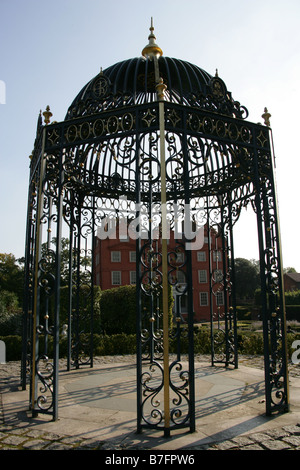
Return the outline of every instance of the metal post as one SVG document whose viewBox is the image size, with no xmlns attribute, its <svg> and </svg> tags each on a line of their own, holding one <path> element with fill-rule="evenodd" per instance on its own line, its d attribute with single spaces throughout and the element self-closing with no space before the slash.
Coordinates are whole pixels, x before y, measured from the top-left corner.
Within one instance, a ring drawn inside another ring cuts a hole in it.
<svg viewBox="0 0 300 470">
<path fill-rule="evenodd" d="M 237 327 L 236 304 L 236 288 L 235 284 L 236 280 L 235 273 L 235 267 L 234 244 L 233 230 L 232 217 L 232 206 L 230 194 L 228 198 L 229 210 L 229 224 L 230 242 L 229 240 L 230 246 L 230 260 L 229 260 L 231 268 L 231 304 L 229 308 L 231 309 L 233 318 L 230 319 L 233 321 L 233 326 L 234 334 L 233 332 L 234 340 L 234 365 L 237 370 L 238 366 L 238 357 L 237 334 Z"/>
<path fill-rule="evenodd" d="M 95 295 L 94 288 L 94 281 L 95 269 L 94 258 L 92 255 L 91 277 L 91 307 L 90 330 L 90 367 L 93 368 L 93 363 L 94 335 L 94 293 Z M 95 199 L 96 198 L 92 197 L 93 216 L 92 221 L 92 253 L 96 252 L 95 251 L 95 239 L 94 235 L 95 231 Z"/>
<path fill-rule="evenodd" d="M 33 416 L 36 415 L 37 391 L 37 373 L 36 362 L 38 354 L 38 350 L 39 342 L 37 334 L 37 326 L 39 322 L 39 264 L 41 252 L 42 228 L 41 218 L 43 209 L 44 194 L 43 189 L 44 177 L 46 164 L 44 156 L 45 132 L 45 127 L 43 131 L 42 149 L 40 159 L 39 183 L 38 196 L 36 218 L 36 231 L 35 250 L 34 273 L 33 307 L 33 322 L 32 345 L 32 358 L 31 381 L 31 399 L 30 404 Z"/>
<path fill-rule="evenodd" d="M 73 198 L 72 199 L 71 206 L 70 213 L 71 211 L 70 222 L 70 228 L 69 232 L 70 236 L 69 241 L 69 263 L 68 286 L 68 319 L 67 342 L 67 370 L 70 371 L 71 367 L 71 356 L 72 350 L 71 352 L 72 344 L 72 318 L 73 296 L 73 247 L 74 237 L 73 233 L 74 229 L 74 217 L 73 213 L 74 209 Z"/>
<path fill-rule="evenodd" d="M 286 402 L 285 411 L 289 411 L 290 405 L 289 375 L 288 368 L 287 338 L 286 319 L 285 297 L 283 275 L 282 249 L 281 240 L 280 218 L 279 218 L 277 194 L 277 188 L 275 172 L 276 165 L 275 164 L 275 158 L 273 140 L 272 130 L 269 128 L 270 148 L 272 159 L 272 179 L 274 195 L 274 202 L 275 224 L 277 248 L 277 252 L 279 275 L 279 283 L 280 307 L 282 314 L 282 327 L 281 331 L 282 337 L 282 351 L 284 384 L 284 388 L 286 396 Z"/>
<path fill-rule="evenodd" d="M 187 248 L 187 243 L 186 246 L 187 270 L 187 282 L 188 286 L 187 290 L 188 298 L 188 352 L 189 374 L 189 393 L 190 397 L 189 402 L 189 416 L 190 432 L 195 432 L 196 428 L 195 421 L 195 377 L 194 354 L 194 314 L 193 291 L 193 283 L 192 262 L 191 247 Z M 186 222 L 190 224 L 192 219 L 190 211 L 190 199 L 189 176 L 188 150 L 187 133 L 186 125 L 185 127 L 183 137 L 184 173 L 185 201 L 185 212 L 184 217 Z M 185 117 L 185 122 L 188 120 Z"/>
<path fill-rule="evenodd" d="M 22 348 L 21 371 L 21 381 L 22 389 L 26 391 L 26 372 L 28 337 L 28 328 L 30 309 L 31 311 L 30 305 L 31 299 L 29 283 L 30 285 L 30 261 L 32 249 L 32 233 L 34 229 L 32 222 L 32 209 L 33 194 L 32 196 L 33 188 L 33 182 L 30 182 L 29 185 L 28 203 L 27 216 L 26 235 L 25 256 L 25 268 L 24 291 L 23 316 L 23 323 Z"/>
<path fill-rule="evenodd" d="M 260 174 L 258 162 L 259 156 L 257 149 L 255 149 L 255 177 L 256 195 L 255 200 L 257 216 L 258 234 L 260 258 L 261 293 L 263 324 L 264 346 L 265 378 L 266 415 L 271 415 L 273 411 L 280 409 L 288 412 L 289 402 L 288 372 L 287 365 L 286 336 L 284 302 L 284 297 L 282 279 L 282 263 L 281 258 L 280 235 L 278 221 L 276 194 L 272 164 L 271 161 L 271 171 L 266 179 L 264 173 Z M 275 263 L 278 275 L 278 283 L 280 307 L 276 307 L 276 298 L 278 291 L 272 289 L 271 275 L 270 254 L 272 250 L 272 263 Z M 277 342 L 280 338 L 282 345 L 280 353 L 280 357 L 282 361 L 279 375 L 276 369 L 278 359 L 279 347 Z M 273 396 L 279 398 L 278 403 L 274 403 Z M 267 194 L 266 184 L 269 183 L 269 193 Z M 283 380 L 283 386 L 280 382 L 281 377 Z M 271 160 L 271 149 L 269 146 L 270 156 Z M 280 331 L 276 331 L 279 326 Z M 273 212 L 270 213 L 271 207 Z"/>
<path fill-rule="evenodd" d="M 137 237 L 136 240 L 136 313 L 136 344 L 137 350 L 136 354 L 137 364 L 136 372 L 137 376 L 137 433 L 141 433 L 142 427 L 141 423 L 142 419 L 142 413 L 141 409 L 142 403 L 142 386 L 141 382 L 142 370 L 142 356 L 141 333 L 142 312 L 141 311 L 141 287 L 140 283 L 141 271 L 140 259 L 141 253 L 141 237 Z M 138 135 L 137 134 L 136 152 L 136 156 L 135 160 L 136 164 L 135 174 L 136 188 L 136 219 L 139 220 L 140 213 L 139 210 L 141 198 L 140 191 L 140 187 L 139 156 L 138 151 L 140 143 Z"/>
<path fill-rule="evenodd" d="M 159 117 L 160 139 L 160 153 L 161 175 L 161 212 L 162 234 L 162 278 L 163 300 L 163 340 L 164 350 L 163 354 L 164 374 L 164 434 L 167 438 L 170 434 L 170 393 L 169 389 L 170 385 L 169 372 L 169 324 L 168 291 L 168 280 L 167 241 L 167 218 L 166 207 L 167 203 L 166 194 L 166 178 L 165 145 L 165 135 L 164 112 L 163 92 L 165 87 L 162 82 L 157 86 L 160 101 L 159 104 Z"/>
<path fill-rule="evenodd" d="M 58 165 L 59 169 L 59 185 L 58 189 L 57 212 L 56 242 L 55 278 L 55 292 L 54 319 L 53 342 L 53 419 L 55 422 L 58 418 L 58 383 L 59 361 L 59 323 L 60 301 L 60 297 L 61 255 L 62 218 L 62 203 L 63 199 L 62 195 L 63 177 L 62 160 L 63 156 L 61 151 L 60 156 L 60 160 Z"/>
</svg>

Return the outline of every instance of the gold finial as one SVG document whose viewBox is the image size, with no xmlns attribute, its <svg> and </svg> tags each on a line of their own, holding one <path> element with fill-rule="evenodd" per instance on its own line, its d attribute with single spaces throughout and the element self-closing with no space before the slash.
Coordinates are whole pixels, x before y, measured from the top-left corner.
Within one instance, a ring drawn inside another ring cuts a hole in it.
<svg viewBox="0 0 300 470">
<path fill-rule="evenodd" d="M 216 69 L 215 76 L 216 77 L 218 77 L 218 69 Z"/>
<path fill-rule="evenodd" d="M 146 58 L 152 58 L 155 56 L 159 57 L 163 55 L 163 52 L 161 48 L 155 43 L 156 38 L 154 34 L 153 19 L 151 16 L 151 21 L 150 34 L 148 38 L 149 40 L 148 46 L 147 44 L 142 51 L 142 55 Z"/>
<path fill-rule="evenodd" d="M 52 113 L 51 113 L 49 105 L 46 107 L 46 111 L 43 112 L 44 120 L 44 121 L 47 126 L 50 122 L 50 118 L 52 117 Z"/>
<path fill-rule="evenodd" d="M 163 82 L 163 78 L 160 77 L 157 85 L 156 86 L 158 99 L 160 100 L 164 100 L 164 93 L 167 88 L 167 87 Z"/>
<path fill-rule="evenodd" d="M 266 126 L 270 127 L 270 120 L 271 114 L 269 113 L 267 108 L 265 106 L 264 110 L 264 114 L 262 114 L 262 118 L 264 119 L 264 122 Z"/>
</svg>

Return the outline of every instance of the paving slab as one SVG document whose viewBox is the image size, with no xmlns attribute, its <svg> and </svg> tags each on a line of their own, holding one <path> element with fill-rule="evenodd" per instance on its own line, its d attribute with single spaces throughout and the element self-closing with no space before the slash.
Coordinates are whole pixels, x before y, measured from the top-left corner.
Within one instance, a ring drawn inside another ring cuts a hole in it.
<svg viewBox="0 0 300 470">
<path fill-rule="evenodd" d="M 140 448 L 156 450 L 174 450 L 200 447 L 217 442 L 234 439 L 231 443 L 233 447 L 239 444 L 237 439 L 250 434 L 254 436 L 272 429 L 287 426 L 296 426 L 300 421 L 300 378 L 290 377 L 291 412 L 265 417 L 264 384 L 264 371 L 256 368 L 240 365 L 238 369 L 226 369 L 222 367 L 212 367 L 205 363 L 197 362 L 195 366 L 196 411 L 196 433 L 191 433 L 185 429 L 173 430 L 170 438 L 163 437 L 163 431 L 145 430 L 140 434 L 136 434 L 136 372 L 135 365 L 131 363 L 98 364 L 93 368 L 60 372 L 59 385 L 59 419 L 53 422 L 49 416 L 41 414 L 33 418 L 29 409 L 29 390 L 24 391 L 17 387 L 12 390 L 5 390 L 2 395 L 4 419 L 7 426 L 23 429 L 24 426 L 37 436 L 43 431 L 54 435 L 70 437 L 74 440 L 87 439 L 101 442 L 106 441 L 131 448 Z M 39 448 L 43 443 L 38 439 L 35 443 L 26 443 L 27 448 Z M 267 448 L 277 448 L 275 444 L 270 442 Z M 277 446 L 285 448 L 287 444 L 283 443 Z M 294 439 L 293 443 L 298 443 L 298 439 Z M 69 443 L 65 441 L 64 448 Z"/>
</svg>

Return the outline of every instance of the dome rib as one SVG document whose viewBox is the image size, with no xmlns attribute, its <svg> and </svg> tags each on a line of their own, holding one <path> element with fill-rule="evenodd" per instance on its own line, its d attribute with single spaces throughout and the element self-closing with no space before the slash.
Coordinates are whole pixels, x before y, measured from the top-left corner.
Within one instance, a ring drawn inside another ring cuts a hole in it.
<svg viewBox="0 0 300 470">
<path fill-rule="evenodd" d="M 183 95 L 182 82 L 181 82 L 179 70 L 177 65 L 178 59 L 176 59 L 170 58 L 170 62 L 172 65 L 173 70 L 175 70 L 176 74 L 177 82 L 179 85 L 179 91 L 176 87 L 177 94 L 176 92 L 177 100 L 179 96 L 180 104 L 184 103 L 183 102 Z M 176 83 L 176 80 L 174 75 L 173 85 L 172 83 L 172 91 L 173 89 L 175 94 L 175 86 L 173 86 L 174 83 Z"/>
<path fill-rule="evenodd" d="M 146 103 L 157 101 L 156 86 L 154 67 L 154 60 L 150 58 L 136 57 L 119 62 L 102 71 L 85 85 L 76 97 L 69 108 L 65 120 L 99 113 L 109 109 Z M 239 103 L 232 100 L 230 92 L 223 96 L 215 96 L 211 87 L 213 82 L 220 79 L 212 76 L 197 66 L 183 60 L 162 56 L 158 57 L 159 73 L 167 86 L 166 95 L 166 101 L 178 104 L 208 109 L 215 113 L 219 109 L 225 110 L 227 115 L 242 117 L 242 111 L 237 107 Z M 98 96 L 95 90 L 99 85 Z M 107 85 L 100 84 L 101 80 Z"/>
</svg>

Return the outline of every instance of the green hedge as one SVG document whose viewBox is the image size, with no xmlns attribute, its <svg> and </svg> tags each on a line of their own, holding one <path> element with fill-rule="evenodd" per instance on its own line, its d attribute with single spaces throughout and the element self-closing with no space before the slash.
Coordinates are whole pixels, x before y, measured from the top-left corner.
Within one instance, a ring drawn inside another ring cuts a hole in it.
<svg viewBox="0 0 300 470">
<path fill-rule="evenodd" d="M 77 303 L 78 301 L 79 312 L 78 327 L 79 331 L 90 331 L 90 314 L 92 307 L 92 303 L 91 290 L 90 286 L 82 285 L 81 284 L 77 299 L 76 289 L 74 289 L 72 303 L 73 313 L 76 309 Z M 99 286 L 93 286 L 93 308 L 94 328 L 94 332 L 101 333 L 100 307 L 101 291 Z M 63 286 L 60 291 L 60 324 L 68 323 L 69 295 L 69 290 L 68 286 Z"/>
<path fill-rule="evenodd" d="M 251 320 L 251 307 L 245 306 L 237 306 L 236 308 L 237 320 Z"/>
<path fill-rule="evenodd" d="M 300 321 L 300 290 L 295 290 L 297 291 L 289 291 L 285 292 L 285 298 L 286 316 L 288 320 L 295 320 Z M 255 299 L 255 305 L 259 308 L 261 308 L 261 289 L 257 289 L 255 292 L 254 301 Z"/>
<path fill-rule="evenodd" d="M 114 335 L 104 335 L 94 334 L 94 356 L 136 354 L 136 335 L 123 333 Z M 237 334 L 238 344 L 238 350 L 240 354 L 259 355 L 263 355 L 263 335 L 259 332 L 243 332 Z M 22 341 L 21 336 L 14 336 L 1 336 L 0 339 L 4 341 L 6 345 L 6 361 L 17 361 L 21 359 L 22 347 Z M 195 354 L 210 354 L 210 328 L 199 328 L 195 327 L 194 336 L 194 348 Z M 300 333 L 289 333 L 287 336 L 287 346 L 288 356 L 290 359 L 293 352 L 292 345 L 294 341 L 300 339 Z M 66 338 L 62 338 L 60 344 L 60 357 L 66 357 L 67 353 L 67 342 Z M 188 339 L 187 335 L 183 334 L 181 344 L 181 354 L 188 353 Z M 176 353 L 176 338 L 170 339 L 170 353 Z M 49 338 L 49 345 L 48 352 L 50 358 L 52 355 L 52 338 Z M 43 351 L 43 341 L 40 342 L 40 350 Z"/>
<path fill-rule="evenodd" d="M 300 305 L 286 305 L 286 316 L 287 320 L 293 320 L 300 321 Z"/>
<path fill-rule="evenodd" d="M 244 333 L 238 333 L 238 350 L 240 354 L 251 355 L 264 355 L 264 349 L 263 334 L 258 332 L 246 332 Z M 293 351 L 292 345 L 294 341 L 300 339 L 300 333 L 289 333 L 286 337 L 288 358 L 291 358 Z"/>
<path fill-rule="evenodd" d="M 136 330 L 136 287 L 132 285 L 130 286 L 123 286 L 102 291 L 100 300 L 101 322 L 102 332 L 108 335 L 118 334 L 122 332 L 126 334 L 134 334 Z"/>
<path fill-rule="evenodd" d="M 101 332 L 108 335 L 113 335 L 122 333 L 129 334 L 136 334 L 136 286 L 132 285 L 127 285 L 102 291 L 100 301 Z M 169 317 L 172 318 L 173 298 L 171 285 L 169 288 Z M 149 309 L 149 296 L 144 295 L 142 299 L 142 307 L 143 311 Z"/>
<path fill-rule="evenodd" d="M 124 333 L 110 336 L 104 335 L 94 335 L 94 356 L 115 355 L 119 355 L 136 354 L 136 334 L 131 334 L 127 335 Z"/>
<path fill-rule="evenodd" d="M 289 291 L 285 292 L 285 301 L 286 305 L 298 305 L 299 307 L 300 301 L 300 290 L 295 290 L 297 291 Z"/>
</svg>

